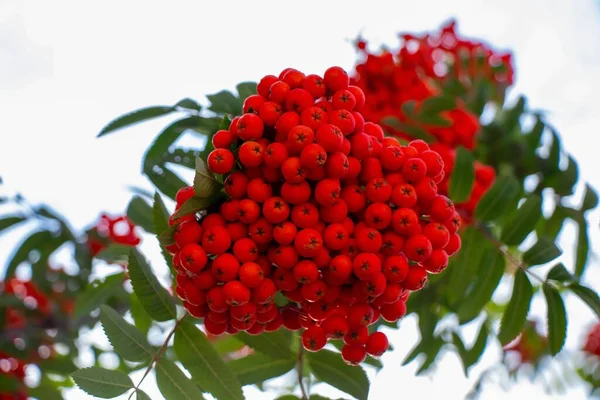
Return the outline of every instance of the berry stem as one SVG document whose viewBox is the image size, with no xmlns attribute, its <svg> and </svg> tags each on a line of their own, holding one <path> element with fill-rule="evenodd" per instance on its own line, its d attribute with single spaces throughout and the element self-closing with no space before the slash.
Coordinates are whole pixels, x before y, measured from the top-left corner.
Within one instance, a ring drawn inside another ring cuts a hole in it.
<svg viewBox="0 0 600 400">
<path fill-rule="evenodd" d="M 300 336 L 299 341 L 300 341 L 299 346 L 297 362 L 297 367 L 298 381 L 300 388 L 302 396 L 302 400 L 308 400 L 309 398 L 305 387 L 303 381 L 304 359 L 304 347 Z"/>
</svg>

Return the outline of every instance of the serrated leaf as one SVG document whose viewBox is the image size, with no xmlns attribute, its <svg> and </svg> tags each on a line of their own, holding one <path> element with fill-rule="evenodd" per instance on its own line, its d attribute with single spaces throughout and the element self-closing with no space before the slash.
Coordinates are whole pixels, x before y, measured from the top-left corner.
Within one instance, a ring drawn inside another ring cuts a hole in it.
<svg viewBox="0 0 600 400">
<path fill-rule="evenodd" d="M 150 328 L 152 324 L 152 320 L 148 314 L 147 314 L 137 296 L 133 291 L 130 295 L 130 310 L 131 316 L 137 329 L 146 337 Z"/>
<path fill-rule="evenodd" d="M 132 325 L 127 322 L 114 310 L 103 304 L 100 308 L 100 319 L 104 330 L 115 351 L 126 360 L 133 361 L 145 361 L 149 359 L 153 356 L 153 350 L 146 339 L 143 334 Z"/>
<path fill-rule="evenodd" d="M 118 273 L 106 277 L 103 282 L 94 282 L 89 284 L 81 291 L 77 295 L 75 299 L 75 309 L 72 317 L 75 319 L 88 315 L 97 308 L 106 303 L 108 299 L 117 293 L 118 291 L 123 290 L 123 284 L 125 277 L 123 273 Z"/>
<path fill-rule="evenodd" d="M 201 105 L 194 100 L 190 98 L 185 98 L 177 102 L 175 106 L 187 109 L 196 111 L 200 111 L 202 107 Z"/>
<path fill-rule="evenodd" d="M 519 245 L 535 227 L 542 216 L 542 201 L 540 197 L 536 195 L 530 195 L 525 201 L 507 220 L 502 231 L 501 241 L 508 245 Z"/>
<path fill-rule="evenodd" d="M 581 210 L 584 211 L 589 210 L 595 208 L 598 204 L 598 196 L 594 189 L 588 184 L 586 184 L 585 187 L 585 191 L 584 198 L 582 203 Z"/>
<path fill-rule="evenodd" d="M 502 317 L 498 338 L 503 345 L 508 343 L 518 336 L 524 327 L 527 315 L 530 307 L 533 294 L 533 288 L 531 283 L 525 272 L 519 268 L 516 272 L 511 298 L 505 311 Z"/>
<path fill-rule="evenodd" d="M 423 140 L 429 143 L 435 141 L 433 136 L 424 130 L 415 126 L 406 124 L 400 121 L 398 118 L 389 116 L 382 119 L 382 124 L 389 126 L 393 129 L 409 135 L 414 138 Z"/>
<path fill-rule="evenodd" d="M 467 323 L 477 317 L 484 307 L 490 300 L 504 273 L 505 267 L 505 259 L 503 255 L 497 251 L 486 252 L 482 260 L 478 275 L 471 289 L 465 296 L 468 300 L 462 303 L 457 312 L 461 324 Z"/>
<path fill-rule="evenodd" d="M 178 225 L 178 224 L 171 226 L 166 230 L 160 234 L 158 238 L 161 245 L 163 246 L 167 246 L 171 245 L 175 243 L 174 238 L 174 234 L 177 229 Z"/>
<path fill-rule="evenodd" d="M 588 287 L 577 284 L 567 286 L 569 289 L 589 306 L 592 311 L 600 318 L 600 299 L 598 295 L 595 291 Z"/>
<path fill-rule="evenodd" d="M 310 369 L 315 376 L 320 380 L 338 389 L 355 397 L 360 400 L 366 400 L 368 397 L 370 383 L 364 370 L 359 366 L 353 367 L 346 364 L 342 359 L 339 354 L 331 351 L 322 349 L 318 352 L 310 353 L 305 354 Z"/>
<path fill-rule="evenodd" d="M 166 400 L 200 400 L 204 399 L 201 391 L 181 370 L 175 363 L 164 358 L 160 358 L 156 363 L 156 379 L 159 390 Z"/>
<path fill-rule="evenodd" d="M 23 217 L 19 216 L 11 216 L 1 219 L 0 220 L 0 232 L 1 232 L 27 220 Z"/>
<path fill-rule="evenodd" d="M 230 92 L 224 90 L 215 94 L 206 96 L 211 103 L 209 109 L 215 113 L 224 114 L 237 115 L 241 114 L 242 110 L 242 100 L 239 99 Z"/>
<path fill-rule="evenodd" d="M 128 267 L 129 274 L 134 291 L 148 314 L 155 320 L 160 321 L 166 321 L 176 318 L 176 311 L 174 299 L 158 281 L 154 273 L 144 257 L 134 248 L 130 253 Z"/>
<path fill-rule="evenodd" d="M 133 383 L 130 377 L 123 372 L 96 367 L 91 367 L 76 371 L 71 375 L 76 384 L 84 391 L 90 395 L 102 398 L 113 398 L 125 393 L 134 387 Z"/>
<path fill-rule="evenodd" d="M 223 361 L 212 345 L 208 341 L 205 335 L 194 325 L 188 322 L 182 322 L 178 327 L 175 333 L 174 348 L 179 360 L 191 374 L 194 381 L 198 383 L 201 387 L 219 399 L 243 400 L 244 398 L 240 383 L 234 373 Z"/>
<path fill-rule="evenodd" d="M 171 106 L 154 106 L 136 110 L 132 112 L 123 115 L 115 119 L 105 126 L 96 137 L 101 137 L 109 133 L 128 126 L 169 114 L 170 113 L 175 111 L 175 108 Z"/>
<path fill-rule="evenodd" d="M 454 202 L 459 203 L 467 201 L 472 191 L 475 179 L 474 162 L 473 154 L 468 150 L 461 146 L 459 146 L 456 151 L 456 158 L 454 167 L 450 178 L 449 187 L 449 196 Z"/>
<path fill-rule="evenodd" d="M 253 354 L 228 362 L 227 365 L 236 375 L 242 386 L 264 382 L 269 379 L 275 378 L 283 375 L 294 368 L 296 362 L 293 358 L 283 359 L 276 359 L 270 358 L 261 354 Z"/>
<path fill-rule="evenodd" d="M 587 224 L 583 221 L 579 221 L 577 243 L 575 257 L 575 272 L 576 276 L 581 277 L 585 271 L 589 254 L 590 247 L 589 238 L 587 230 Z"/>
<path fill-rule="evenodd" d="M 248 81 L 249 82 L 243 82 L 239 83 L 236 87 L 236 89 L 238 93 L 238 97 L 243 100 L 252 95 L 257 94 L 257 83 Z"/>
<path fill-rule="evenodd" d="M 563 300 L 559 292 L 555 289 L 545 283 L 543 286 L 543 292 L 546 299 L 547 305 L 548 335 L 548 343 L 551 355 L 555 355 L 561 350 L 565 343 L 567 327 L 567 319 L 565 307 Z"/>
<path fill-rule="evenodd" d="M 282 329 L 275 332 L 266 332 L 259 335 L 250 335 L 242 331 L 234 336 L 255 350 L 271 358 L 278 359 L 290 359 L 294 357 L 291 348 L 291 337 L 288 332 L 284 332 Z"/>
<path fill-rule="evenodd" d="M 195 197 L 191 197 L 184 203 L 181 206 L 173 215 L 173 218 L 180 218 L 187 215 L 196 213 L 203 210 L 207 209 L 212 203 L 212 199 Z"/>
<path fill-rule="evenodd" d="M 201 157 L 196 157 L 195 161 L 196 171 L 193 184 L 195 197 L 204 198 L 210 198 L 217 192 L 220 190 L 222 185 L 216 180 L 215 175 L 211 172 L 206 163 Z"/>
<path fill-rule="evenodd" d="M 530 266 L 544 264 L 549 262 L 555 259 L 560 256 L 562 252 L 554 242 L 553 240 L 547 237 L 542 236 L 538 238 L 538 241 L 528 250 L 523 254 L 523 261 Z"/>
<path fill-rule="evenodd" d="M 481 199 L 475 210 L 475 217 L 480 220 L 487 221 L 495 220 L 504 214 L 518 195 L 521 187 L 514 177 L 510 176 L 501 176 L 496 179 L 494 184 Z"/>
<path fill-rule="evenodd" d="M 573 275 L 570 273 L 562 263 L 558 263 L 548 272 L 546 279 L 548 280 L 552 280 L 560 282 L 565 282 L 570 281 L 574 279 Z"/>
<path fill-rule="evenodd" d="M 152 208 L 145 200 L 138 196 L 134 196 L 131 200 L 127 208 L 126 214 L 132 222 L 141 227 L 147 232 L 154 233 L 152 221 Z"/>
</svg>

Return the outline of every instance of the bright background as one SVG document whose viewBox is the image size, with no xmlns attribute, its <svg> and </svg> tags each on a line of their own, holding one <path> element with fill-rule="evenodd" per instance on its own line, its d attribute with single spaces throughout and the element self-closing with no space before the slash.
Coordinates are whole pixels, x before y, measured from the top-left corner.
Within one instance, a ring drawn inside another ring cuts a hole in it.
<svg viewBox="0 0 600 400">
<path fill-rule="evenodd" d="M 360 33 L 374 45 L 385 43 L 394 47 L 398 31 L 433 30 L 449 18 L 456 17 L 460 34 L 487 40 L 496 47 L 514 50 L 518 80 L 511 94 L 526 93 L 532 107 L 548 111 L 549 119 L 562 135 L 564 147 L 578 159 L 582 178 L 600 189 L 597 137 L 600 124 L 600 50 L 594 37 L 600 37 L 600 3 L 591 0 L 477 1 L 308 1 L 296 2 L 266 1 L 128 1 L 4 0 L 0 4 L 0 173 L 9 192 L 18 191 L 33 203 L 46 202 L 66 216 L 78 229 L 94 222 L 102 209 L 117 214 L 123 211 L 131 195 L 126 186 L 152 187 L 140 174 L 142 153 L 166 120 L 147 123 L 98 140 L 94 137 L 105 123 L 120 114 L 146 105 L 171 104 L 186 96 L 204 101 L 203 95 L 234 88 L 239 81 L 254 80 L 292 66 L 307 73 L 321 73 L 332 64 L 351 69 L 357 57 L 350 41 Z M 417 340 L 416 319 L 406 318 L 400 330 L 390 333 L 396 350 L 382 357 L 386 368 L 372 377 L 371 399 L 430 398 L 461 399 L 470 389 L 478 373 L 495 362 L 501 354 L 498 346 L 491 346 L 469 380 L 464 378 L 457 356 L 449 354 L 441 358 L 432 377 L 414 377 L 418 364 L 400 367 L 401 361 Z M 567 347 L 577 349 L 594 317 L 578 300 L 570 297 L 566 299 L 570 320 Z M 483 399 L 550 398 L 540 386 L 523 379 L 507 393 L 494 383 L 486 384 Z M 562 238 L 565 263 L 572 264 L 574 228 L 569 226 Z M 4 263 L 18 239 L 13 237 L 0 240 L 0 267 Z M 591 215 L 592 242 L 598 251 L 598 212 Z M 587 283 L 599 289 L 592 281 L 599 277 L 597 257 L 587 274 Z M 149 378 L 141 385 L 154 400 L 162 398 Z M 276 397 L 245 388 L 248 399 L 268 399 Z M 564 398 L 583 399 L 586 392 L 582 387 L 570 390 Z M 84 400 L 91 398 L 79 390 L 70 391 L 68 399 Z M 543 316 L 546 308 L 543 301 L 533 305 L 533 314 Z M 144 247 L 156 255 L 156 243 L 149 239 Z M 91 336 L 92 340 L 107 343 L 100 330 Z M 321 392 L 341 397 L 341 392 Z"/>
</svg>

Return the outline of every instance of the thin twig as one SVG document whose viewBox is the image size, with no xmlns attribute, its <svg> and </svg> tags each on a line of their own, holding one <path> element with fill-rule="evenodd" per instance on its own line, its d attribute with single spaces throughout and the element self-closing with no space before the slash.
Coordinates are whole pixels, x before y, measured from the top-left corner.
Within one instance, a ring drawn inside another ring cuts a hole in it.
<svg viewBox="0 0 600 400">
<path fill-rule="evenodd" d="M 153 357 L 144 374 L 136 386 L 134 391 L 130 394 L 129 399 L 130 400 L 135 393 L 136 393 L 144 380 L 150 372 L 155 362 L 157 362 L 160 357 L 164 352 L 168 346 L 168 344 L 172 336 L 174 335 L 175 331 L 185 316 L 183 316 L 177 320 L 174 326 L 166 338 L 164 342 L 160 348 L 157 352 Z"/>
<path fill-rule="evenodd" d="M 298 354 L 297 363 L 297 367 L 298 381 L 300 388 L 302 396 L 302 400 L 308 400 L 309 398 L 306 390 L 303 383 L 304 358 L 304 348 L 300 337 L 300 344 Z"/>
</svg>

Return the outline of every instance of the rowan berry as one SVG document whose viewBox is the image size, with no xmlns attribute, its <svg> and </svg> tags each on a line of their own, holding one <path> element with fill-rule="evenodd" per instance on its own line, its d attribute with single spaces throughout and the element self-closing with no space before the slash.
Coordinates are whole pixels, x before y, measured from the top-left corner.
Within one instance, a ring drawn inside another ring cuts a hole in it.
<svg viewBox="0 0 600 400">
<path fill-rule="evenodd" d="M 206 265 L 208 260 L 207 255 L 204 249 L 199 245 L 195 243 L 191 243 L 186 245 L 181 249 L 180 253 L 181 263 L 183 268 L 187 271 L 193 274 L 199 273 Z"/>
<path fill-rule="evenodd" d="M 354 345 L 344 345 L 341 352 L 343 360 L 348 364 L 352 366 L 358 365 L 365 360 L 366 356 L 366 350 L 364 346 Z"/>
<path fill-rule="evenodd" d="M 192 243 L 200 243 L 202 236 L 203 232 L 201 226 L 194 220 L 190 221 L 184 221 L 178 225 L 176 230 L 173 235 L 175 242 L 179 248 L 183 248 L 186 245 Z"/>
<path fill-rule="evenodd" d="M 252 141 L 247 141 L 240 146 L 238 154 L 239 159 L 242 164 L 247 167 L 257 167 L 262 164 L 263 160 L 263 154 L 264 150 L 262 146 L 258 142 Z"/>
<path fill-rule="evenodd" d="M 212 172 L 219 174 L 225 174 L 229 172 L 233 167 L 235 162 L 233 154 L 227 149 L 219 148 L 212 151 L 209 155 L 207 159 L 208 165 Z"/>
<path fill-rule="evenodd" d="M 228 231 L 225 227 L 219 226 L 214 226 L 205 230 L 203 234 L 202 241 L 202 245 L 205 251 L 211 254 L 216 255 L 224 253 L 231 245 L 231 238 Z"/>
<path fill-rule="evenodd" d="M 346 89 L 349 85 L 349 78 L 347 72 L 343 68 L 336 66 L 327 69 L 324 74 L 324 82 L 328 89 L 334 92 L 339 90 Z"/>
<path fill-rule="evenodd" d="M 327 337 L 325 332 L 323 328 L 316 326 L 312 326 L 304 331 L 302 334 L 302 342 L 305 349 L 309 351 L 314 352 L 319 350 L 323 348 L 327 342 Z"/>
<path fill-rule="evenodd" d="M 310 169 L 314 169 L 319 168 L 324 166 L 328 157 L 326 152 L 324 148 L 319 144 L 315 143 L 310 143 L 304 147 L 301 151 L 300 155 L 300 159 L 301 165 L 305 168 Z"/>
<path fill-rule="evenodd" d="M 314 99 L 318 99 L 325 96 L 327 88 L 326 87 L 323 78 L 317 75 L 311 74 L 312 75 L 307 75 L 303 82 L 303 88 L 311 94 Z"/>
<path fill-rule="evenodd" d="M 247 187 L 249 180 L 246 175 L 240 172 L 234 172 L 227 177 L 224 181 L 224 187 L 227 194 L 232 198 L 237 198 L 235 199 L 243 198 L 246 194 Z"/>
<path fill-rule="evenodd" d="M 389 347 L 389 342 L 387 337 L 384 333 L 380 332 L 373 332 L 369 337 L 366 344 L 366 350 L 368 354 L 375 357 L 379 357 L 385 353 Z"/>
</svg>

